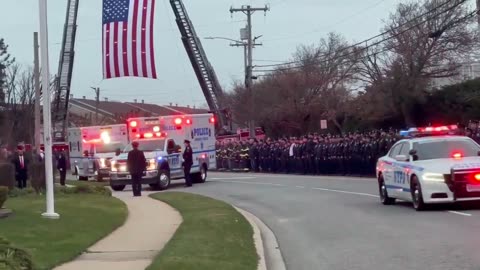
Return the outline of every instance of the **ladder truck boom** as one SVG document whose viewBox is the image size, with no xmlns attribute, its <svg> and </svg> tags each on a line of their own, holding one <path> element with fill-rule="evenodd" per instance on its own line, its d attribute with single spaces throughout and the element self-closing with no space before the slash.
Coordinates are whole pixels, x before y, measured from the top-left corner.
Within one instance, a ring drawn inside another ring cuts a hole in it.
<svg viewBox="0 0 480 270">
<path fill-rule="evenodd" d="M 176 22 L 181 34 L 181 38 L 200 85 L 209 107 L 218 117 L 220 128 L 227 126 L 227 118 L 225 110 L 222 106 L 223 91 L 213 68 L 208 60 L 205 52 L 187 12 L 182 0 L 170 0 L 171 5 L 176 18 Z"/>
<path fill-rule="evenodd" d="M 63 36 L 62 46 L 59 63 L 57 76 L 55 84 L 56 91 L 55 92 L 54 103 L 52 109 L 53 127 L 55 135 L 53 138 L 55 142 L 66 142 L 66 135 L 68 124 L 68 113 L 70 90 L 73 71 L 75 39 L 76 35 L 79 0 L 67 0 L 67 10 Z"/>
</svg>

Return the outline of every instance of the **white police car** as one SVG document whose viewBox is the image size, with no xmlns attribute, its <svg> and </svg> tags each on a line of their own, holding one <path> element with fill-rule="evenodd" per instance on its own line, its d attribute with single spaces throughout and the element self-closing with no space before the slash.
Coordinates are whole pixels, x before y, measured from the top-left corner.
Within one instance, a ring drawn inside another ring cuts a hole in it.
<svg viewBox="0 0 480 270">
<path fill-rule="evenodd" d="M 413 128 L 400 134 L 407 137 L 393 145 L 388 154 L 377 161 L 376 172 L 381 202 L 386 205 L 394 204 L 397 199 L 413 202 L 414 208 L 418 211 L 424 209 L 427 204 L 480 200 L 480 145 L 468 137 L 455 135 L 457 130 L 457 126 L 443 126 L 441 127 Z"/>
</svg>

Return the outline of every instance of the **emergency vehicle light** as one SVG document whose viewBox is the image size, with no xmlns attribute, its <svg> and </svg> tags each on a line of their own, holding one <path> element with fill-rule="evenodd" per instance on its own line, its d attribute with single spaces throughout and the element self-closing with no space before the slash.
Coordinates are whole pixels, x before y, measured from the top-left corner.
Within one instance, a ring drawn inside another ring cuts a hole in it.
<svg viewBox="0 0 480 270">
<path fill-rule="evenodd" d="M 135 121 L 131 121 L 130 123 L 130 127 L 137 127 L 137 122 Z"/>
<path fill-rule="evenodd" d="M 215 123 L 215 117 L 211 117 L 209 120 L 210 123 Z"/>
<path fill-rule="evenodd" d="M 152 138 L 153 136 L 153 134 L 151 133 L 145 133 L 144 136 L 144 138 Z"/>
<path fill-rule="evenodd" d="M 455 153 L 452 155 L 454 159 L 461 159 L 462 158 L 462 154 L 457 152 L 458 153 Z"/>
<path fill-rule="evenodd" d="M 191 125 L 192 124 L 192 120 L 190 119 L 186 119 L 186 123 L 187 125 Z"/>
<path fill-rule="evenodd" d="M 175 118 L 174 123 L 177 125 L 181 125 L 182 123 L 182 119 L 180 118 Z"/>
<path fill-rule="evenodd" d="M 474 175 L 474 179 L 478 181 L 480 181 L 480 174 L 478 173 Z"/>
<path fill-rule="evenodd" d="M 160 127 L 159 126 L 155 126 L 154 128 L 153 126 L 153 131 L 155 132 L 159 132 L 160 131 Z"/>
</svg>

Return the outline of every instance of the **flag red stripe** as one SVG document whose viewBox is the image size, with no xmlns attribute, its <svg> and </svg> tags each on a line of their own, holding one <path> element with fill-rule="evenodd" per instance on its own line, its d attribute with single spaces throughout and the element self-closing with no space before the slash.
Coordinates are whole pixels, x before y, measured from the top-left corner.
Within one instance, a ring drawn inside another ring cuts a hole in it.
<svg viewBox="0 0 480 270">
<path fill-rule="evenodd" d="M 146 43 L 147 41 L 146 36 L 147 28 L 146 30 L 147 10 L 148 0 L 143 0 L 142 20 L 141 44 L 142 69 L 143 75 L 145 77 L 149 76 L 148 75 L 147 67 L 146 48 Z"/>
<path fill-rule="evenodd" d="M 156 79 L 157 78 L 156 71 L 154 53 L 154 39 L 153 41 L 154 35 L 154 30 L 153 32 L 154 26 L 154 14 L 155 4 L 155 0 L 152 0 L 151 3 L 151 14 L 150 19 L 151 17 L 150 24 L 150 57 L 152 73 L 152 78 Z"/>
<path fill-rule="evenodd" d="M 110 59 L 111 55 L 110 48 L 110 24 L 107 24 L 106 29 L 106 36 L 105 40 L 106 44 L 105 43 L 106 55 L 106 76 L 107 78 L 111 78 L 112 77 L 111 74 Z"/>
<path fill-rule="evenodd" d="M 129 76 L 128 59 L 128 41 L 127 43 L 128 38 L 128 34 L 127 27 L 126 23 L 122 23 L 123 38 L 122 39 L 122 50 L 123 64 L 124 76 Z"/>
<path fill-rule="evenodd" d="M 138 13 L 138 7 L 139 1 L 137 0 L 132 0 L 134 1 L 134 5 L 133 18 L 131 23 L 132 31 L 132 48 L 133 72 L 134 76 L 138 76 L 138 72 L 137 51 L 137 33 Z"/>
<path fill-rule="evenodd" d="M 119 45 L 118 40 L 119 42 L 118 34 L 119 28 L 119 24 L 120 23 L 116 22 L 114 24 L 114 39 L 113 48 L 114 52 L 113 53 L 114 67 L 115 77 L 120 76 L 119 63 Z"/>
</svg>

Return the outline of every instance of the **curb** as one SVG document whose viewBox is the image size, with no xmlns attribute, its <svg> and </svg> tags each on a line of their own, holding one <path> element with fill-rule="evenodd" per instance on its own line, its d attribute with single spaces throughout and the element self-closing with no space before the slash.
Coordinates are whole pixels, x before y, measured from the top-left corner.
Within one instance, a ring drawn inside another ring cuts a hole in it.
<svg viewBox="0 0 480 270">
<path fill-rule="evenodd" d="M 251 225 L 254 232 L 253 236 L 257 252 L 259 259 L 257 270 L 286 270 L 286 266 L 282 255 L 276 238 L 274 234 L 269 227 L 265 224 L 257 217 L 251 213 L 235 206 L 233 206 L 236 210 L 244 216 Z"/>
</svg>

